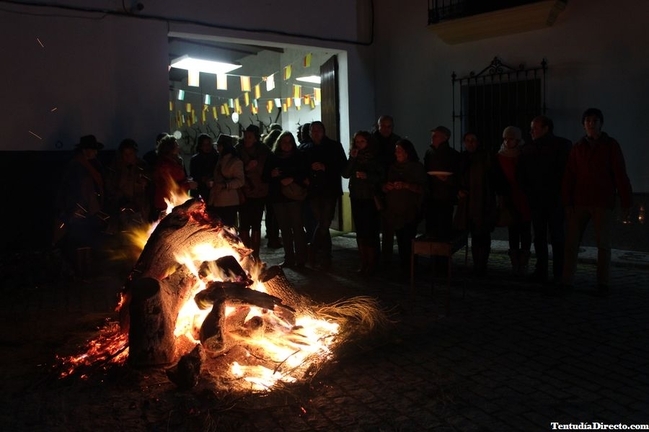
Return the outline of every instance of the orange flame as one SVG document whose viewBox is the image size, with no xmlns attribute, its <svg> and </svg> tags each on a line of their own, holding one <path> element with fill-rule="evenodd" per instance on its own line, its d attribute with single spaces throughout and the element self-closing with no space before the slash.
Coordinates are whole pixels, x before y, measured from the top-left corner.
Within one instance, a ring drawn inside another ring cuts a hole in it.
<svg viewBox="0 0 649 432">
<path fill-rule="evenodd" d="M 248 335 L 238 334 L 229 335 L 232 339 L 256 353 L 262 353 L 266 366 L 259 364 L 259 355 L 247 354 L 251 360 L 250 364 L 232 363 L 227 371 L 233 380 L 247 383 L 247 388 L 257 391 L 269 391 L 277 382 L 291 383 L 305 378 L 309 370 L 331 357 L 331 348 L 339 331 L 339 325 L 323 317 L 317 317 L 315 312 L 295 316 L 295 326 L 270 310 L 251 306 L 245 322 L 254 319 L 263 323 L 260 329 Z M 83 354 L 59 358 L 62 367 L 61 378 L 65 377 L 92 365 L 122 364 L 128 356 L 128 336 L 120 332 L 118 323 L 113 323 L 100 330 L 100 335 L 88 342 Z M 206 281 L 219 280 L 217 276 L 198 277 L 198 267 L 201 263 L 213 261 L 225 256 L 234 256 L 240 263 L 243 258 L 226 240 L 215 239 L 211 244 L 198 244 L 190 250 L 180 251 L 175 260 L 191 271 L 198 281 L 191 291 L 190 300 L 205 287 Z M 183 336 L 197 344 L 198 332 L 209 310 L 200 310 L 194 301 L 189 300 L 181 308 L 178 315 L 174 335 L 179 338 Z M 132 239 L 142 250 L 157 223 L 133 234 Z M 168 202 L 171 209 L 175 203 L 184 203 L 189 196 L 175 193 Z M 266 288 L 262 282 L 255 282 L 251 288 L 266 293 Z M 262 269 L 261 264 L 251 269 L 252 277 L 257 278 Z M 236 308 L 226 307 L 226 317 L 234 312 Z M 123 298 L 116 309 L 121 309 Z M 277 367 L 269 368 L 271 364 Z"/>
</svg>

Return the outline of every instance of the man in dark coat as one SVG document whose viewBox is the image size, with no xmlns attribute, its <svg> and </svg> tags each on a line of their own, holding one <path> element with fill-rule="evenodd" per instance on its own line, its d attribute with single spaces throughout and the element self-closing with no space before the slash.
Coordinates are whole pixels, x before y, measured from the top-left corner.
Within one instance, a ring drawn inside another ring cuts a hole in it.
<svg viewBox="0 0 649 432">
<path fill-rule="evenodd" d="M 214 169 L 218 160 L 218 154 L 214 145 L 212 137 L 206 134 L 200 134 L 197 139 L 196 152 L 190 160 L 190 175 L 198 184 L 198 188 L 191 193 L 195 197 L 200 195 L 205 202 L 209 202 L 209 194 L 212 184 Z"/>
<path fill-rule="evenodd" d="M 324 124 L 318 120 L 311 123 L 310 133 L 312 141 L 303 150 L 309 172 L 308 183 L 309 194 L 308 198 L 317 224 L 311 242 L 311 252 L 318 265 L 325 270 L 331 266 L 331 258 L 332 244 L 329 229 L 333 219 L 336 205 L 342 193 L 342 183 L 341 174 L 347 160 L 342 144 L 333 140 L 326 136 Z"/>
<path fill-rule="evenodd" d="M 384 172 L 388 172 L 390 166 L 395 159 L 395 144 L 401 139 L 400 136 L 394 133 L 394 121 L 392 117 L 388 115 L 381 115 L 377 122 L 376 129 L 372 135 L 376 148 L 376 153 L 379 157 L 383 166 Z M 382 237 L 381 256 L 383 263 L 389 263 L 393 253 L 394 229 L 387 218 L 387 214 L 384 210 L 381 214 L 381 233 Z"/>
<path fill-rule="evenodd" d="M 565 224 L 564 212 L 560 202 L 561 184 L 572 142 L 564 138 L 558 137 L 553 134 L 553 121 L 545 116 L 538 116 L 531 121 L 531 144 L 523 147 L 516 173 L 518 180 L 530 206 L 534 237 L 534 246 L 536 258 L 536 264 L 535 271 L 530 275 L 531 281 L 545 283 L 548 279 L 548 231 L 552 247 L 554 282 L 560 282 L 563 271 L 565 241 L 564 222 Z"/>
<path fill-rule="evenodd" d="M 459 180 L 457 174 L 459 169 L 460 153 L 449 145 L 451 133 L 449 129 L 443 126 L 439 126 L 431 131 L 431 144 L 424 157 L 424 164 L 426 171 L 430 174 L 428 178 L 428 195 L 425 201 L 426 236 L 439 241 L 449 240 L 452 236 L 452 223 L 454 207 L 457 202 L 458 186 Z"/>
</svg>

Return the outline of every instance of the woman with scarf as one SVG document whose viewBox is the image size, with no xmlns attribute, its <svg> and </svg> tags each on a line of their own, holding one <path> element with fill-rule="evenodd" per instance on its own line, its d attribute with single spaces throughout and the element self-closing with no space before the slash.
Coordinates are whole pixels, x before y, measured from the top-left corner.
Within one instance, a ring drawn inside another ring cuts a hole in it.
<svg viewBox="0 0 649 432">
<path fill-rule="evenodd" d="M 271 156 L 267 162 L 264 172 L 264 180 L 269 183 L 269 197 L 268 204 L 272 208 L 278 224 L 282 239 L 282 246 L 284 250 L 284 260 L 279 266 L 301 268 L 305 266 L 307 255 L 307 242 L 302 213 L 303 203 L 306 197 L 306 189 L 305 180 L 307 176 L 307 168 L 302 152 L 298 151 L 296 141 L 292 133 L 288 131 L 282 131 L 274 144 Z"/>
<path fill-rule="evenodd" d="M 521 131 L 517 126 L 507 126 L 503 132 L 503 143 L 497 155 L 498 164 L 506 180 L 506 189 L 498 199 L 500 211 L 499 226 L 508 226 L 509 254 L 513 273 L 518 275 L 525 274 L 530 259 L 531 239 L 531 213 L 527 200 L 517 179 L 516 172 L 521 151 L 524 144 Z"/>
<path fill-rule="evenodd" d="M 380 215 L 381 205 L 379 199 L 380 186 L 384 178 L 384 171 L 382 163 L 377 154 L 371 133 L 367 131 L 357 131 L 353 137 L 348 161 L 342 172 L 343 177 L 349 179 L 349 187 L 352 215 L 356 232 L 357 243 L 361 260 L 361 265 L 358 272 L 365 275 L 372 274 L 375 269 L 377 256 L 380 250 Z"/>
</svg>

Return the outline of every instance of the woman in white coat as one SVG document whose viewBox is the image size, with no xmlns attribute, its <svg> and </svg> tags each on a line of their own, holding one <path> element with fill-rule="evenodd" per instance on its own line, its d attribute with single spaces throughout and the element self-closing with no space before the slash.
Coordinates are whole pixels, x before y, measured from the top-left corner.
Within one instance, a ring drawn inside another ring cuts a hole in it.
<svg viewBox="0 0 649 432">
<path fill-rule="evenodd" d="M 217 150 L 219 157 L 214 173 L 214 183 L 212 186 L 208 203 L 209 209 L 219 216 L 225 226 L 237 227 L 237 215 L 240 204 L 240 195 L 239 190 L 245 183 L 243 162 L 238 156 L 234 146 L 234 137 L 221 134 L 217 141 Z"/>
</svg>

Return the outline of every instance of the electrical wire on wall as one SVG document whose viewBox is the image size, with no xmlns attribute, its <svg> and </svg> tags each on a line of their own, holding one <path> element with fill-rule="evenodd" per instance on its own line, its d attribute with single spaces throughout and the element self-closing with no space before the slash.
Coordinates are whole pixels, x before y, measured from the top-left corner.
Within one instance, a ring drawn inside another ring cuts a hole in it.
<svg viewBox="0 0 649 432">
<path fill-rule="evenodd" d="M 225 25 L 196 20 L 186 19 L 172 18 L 156 15 L 147 15 L 141 11 L 145 8 L 142 2 L 138 2 L 131 6 L 127 6 L 127 0 L 122 0 L 121 5 L 123 10 L 113 10 L 98 8 L 91 8 L 54 3 L 34 2 L 26 2 L 7 0 L 0 0 L 0 4 L 6 4 L 42 8 L 51 8 L 70 11 L 89 13 L 97 13 L 102 15 L 99 19 L 109 16 L 115 16 L 126 17 L 135 19 L 164 21 L 170 24 L 184 24 L 195 25 L 208 28 L 257 34 L 269 34 L 288 37 L 293 37 L 310 40 L 314 40 L 364 46 L 371 46 L 374 40 L 374 0 L 368 0 L 370 8 L 370 33 L 368 41 L 360 41 L 348 39 L 324 37 L 299 33 L 285 32 L 280 30 L 257 28 L 256 29 Z M 33 13 L 11 10 L 0 8 L 3 12 L 31 15 L 38 15 Z M 80 18 L 77 16 L 64 16 L 74 18 Z M 54 16 L 51 14 L 42 14 L 45 16 Z"/>
</svg>

